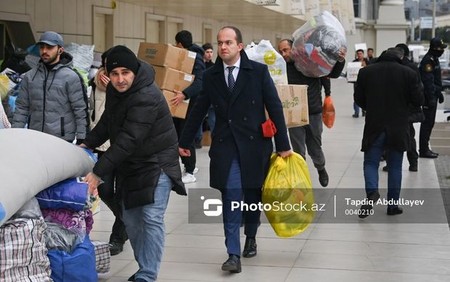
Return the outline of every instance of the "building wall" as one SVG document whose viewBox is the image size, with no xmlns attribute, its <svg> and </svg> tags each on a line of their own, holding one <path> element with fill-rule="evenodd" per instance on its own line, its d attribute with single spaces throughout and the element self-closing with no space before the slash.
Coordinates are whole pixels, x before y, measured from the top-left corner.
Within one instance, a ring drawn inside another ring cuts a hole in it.
<svg viewBox="0 0 450 282">
<path fill-rule="evenodd" d="M 204 44 L 203 29 L 205 25 L 211 28 L 212 42 L 215 47 L 216 35 L 220 27 L 231 24 L 233 22 L 221 22 L 211 19 L 194 17 L 187 15 L 164 13 L 145 6 L 116 1 L 117 5 L 115 9 L 112 8 L 112 1 L 106 0 L 0 0 L 0 21 L 2 20 L 1 15 L 7 14 L 8 18 L 27 14 L 30 18 L 30 24 L 36 40 L 44 31 L 53 30 L 63 35 L 65 43 L 76 42 L 74 43 L 92 45 L 94 41 L 93 34 L 93 16 L 95 10 L 103 10 L 110 11 L 113 20 L 112 37 L 112 45 L 125 44 L 136 53 L 140 42 L 145 41 L 146 35 L 146 14 L 154 14 L 168 20 L 174 20 L 179 22 L 179 27 L 191 31 L 195 43 Z M 275 46 L 279 38 L 290 38 L 293 31 L 286 31 L 286 33 L 276 34 L 252 26 L 238 26 L 243 34 L 244 44 L 248 44 L 252 41 L 258 41 L 262 39 L 269 39 Z M 174 43 L 174 35 L 166 38 L 164 43 Z M 95 50 L 100 52 L 105 50 Z"/>
</svg>

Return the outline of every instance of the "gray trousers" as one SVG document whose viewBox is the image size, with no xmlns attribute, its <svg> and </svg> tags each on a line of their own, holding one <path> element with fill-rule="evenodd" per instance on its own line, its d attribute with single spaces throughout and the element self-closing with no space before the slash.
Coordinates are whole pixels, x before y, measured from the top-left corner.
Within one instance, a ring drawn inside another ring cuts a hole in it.
<svg viewBox="0 0 450 282">
<path fill-rule="evenodd" d="M 317 170 L 319 171 L 325 168 L 325 159 L 323 151 L 321 147 L 322 146 L 321 137 L 323 129 L 322 118 L 322 113 L 317 114 L 309 115 L 309 125 L 299 127 L 289 128 L 289 135 L 292 146 L 294 151 L 299 154 L 306 160 L 306 150 L 307 150 Z"/>
</svg>

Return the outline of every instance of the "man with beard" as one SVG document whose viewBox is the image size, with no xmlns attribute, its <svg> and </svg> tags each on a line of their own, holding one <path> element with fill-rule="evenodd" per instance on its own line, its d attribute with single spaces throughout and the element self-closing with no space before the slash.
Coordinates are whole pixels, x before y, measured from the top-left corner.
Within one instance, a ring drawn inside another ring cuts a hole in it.
<svg viewBox="0 0 450 282">
<path fill-rule="evenodd" d="M 437 158 L 438 154 L 432 151 L 429 147 L 429 141 L 431 133 L 435 123 L 437 103 L 444 103 L 444 98 L 442 91 L 441 69 L 440 67 L 439 58 L 447 47 L 447 45 L 443 43 L 442 39 L 436 37 L 430 40 L 430 48 L 423 58 L 419 66 L 420 73 L 424 88 L 425 104 L 424 102 L 423 110 L 425 117 L 424 121 L 421 123 L 419 141 L 419 157 L 424 158 Z"/>
<path fill-rule="evenodd" d="M 122 206 L 122 217 L 139 269 L 128 281 L 145 282 L 156 281 L 164 249 L 165 234 L 164 217 L 171 190 L 181 195 L 187 195 L 182 181 L 177 148 L 177 136 L 169 109 L 163 95 L 154 81 L 155 74 L 153 68 L 145 62 L 139 60 L 131 50 L 124 46 L 119 45 L 110 49 L 106 58 L 106 68 L 110 81 L 106 88 L 106 99 L 105 110 L 97 124 L 88 135 L 81 146 L 93 149 L 99 146 L 109 139 L 111 144 L 85 179 L 91 190 L 97 189 L 104 177 L 112 174 L 116 175 L 116 186 Z"/>
<path fill-rule="evenodd" d="M 73 58 L 69 53 L 64 52 L 64 43 L 61 35 L 52 31 L 48 31 L 42 34 L 42 35 L 37 43 L 40 54 L 40 60 L 37 67 L 27 72 L 20 85 L 16 102 L 16 108 L 12 122 L 12 127 L 18 128 L 22 128 L 26 126 L 31 129 L 47 133 L 71 142 L 77 139 L 77 143 L 81 144 L 86 135 L 87 127 L 87 97 L 84 90 L 84 86 L 80 77 L 72 68 Z"/>
</svg>

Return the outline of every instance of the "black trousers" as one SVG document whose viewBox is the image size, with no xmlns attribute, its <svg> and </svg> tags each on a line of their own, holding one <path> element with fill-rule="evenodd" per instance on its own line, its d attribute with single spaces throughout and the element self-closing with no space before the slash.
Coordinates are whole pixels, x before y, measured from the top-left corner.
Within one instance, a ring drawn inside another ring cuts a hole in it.
<svg viewBox="0 0 450 282">
<path fill-rule="evenodd" d="M 115 179 L 114 174 L 103 177 L 104 184 L 103 182 L 98 188 L 98 191 L 100 198 L 108 207 L 114 213 L 115 219 L 110 237 L 110 242 L 125 243 L 128 239 L 126 231 L 125 226 L 122 220 L 122 210 L 120 196 L 115 189 Z M 97 151 L 99 158 L 102 156 L 103 152 Z"/>
<path fill-rule="evenodd" d="M 190 153 L 191 151 L 191 156 L 187 157 L 181 157 L 181 160 L 185 168 L 186 173 L 188 173 L 193 174 L 196 164 L 196 151 L 194 142 L 191 143 L 189 147 Z M 184 119 L 177 118 L 173 118 L 173 120 L 176 130 L 178 137 L 179 139 L 184 128 L 186 120 Z"/>
<path fill-rule="evenodd" d="M 428 107 L 423 106 L 423 111 L 425 118 L 425 120 L 421 123 L 419 141 L 419 152 L 423 154 L 430 150 L 429 146 L 429 142 L 433 127 L 434 127 L 436 115 L 437 105 L 437 100 L 433 102 L 435 103 L 429 103 Z"/>
<path fill-rule="evenodd" d="M 417 143 L 416 145 L 415 135 L 415 131 L 414 124 L 412 123 L 410 123 L 410 140 L 411 148 L 408 152 L 407 150 L 407 157 L 410 165 L 417 165 L 418 160 Z"/>
</svg>

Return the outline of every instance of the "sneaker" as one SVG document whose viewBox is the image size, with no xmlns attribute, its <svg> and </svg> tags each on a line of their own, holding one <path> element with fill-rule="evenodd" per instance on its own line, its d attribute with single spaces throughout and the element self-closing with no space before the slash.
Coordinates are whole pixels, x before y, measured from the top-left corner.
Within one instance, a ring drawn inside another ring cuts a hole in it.
<svg viewBox="0 0 450 282">
<path fill-rule="evenodd" d="M 196 178 L 193 174 L 187 173 L 186 173 L 182 176 L 182 180 L 184 184 L 187 184 L 196 182 Z"/>
<path fill-rule="evenodd" d="M 111 256 L 117 255 L 121 253 L 123 250 L 123 245 L 125 244 L 115 241 L 113 241 L 109 243 L 109 247 Z"/>
<path fill-rule="evenodd" d="M 197 174 L 199 170 L 198 167 L 195 167 L 193 171 L 193 174 Z M 184 168 L 183 173 L 184 174 L 186 174 L 186 168 Z"/>
</svg>

